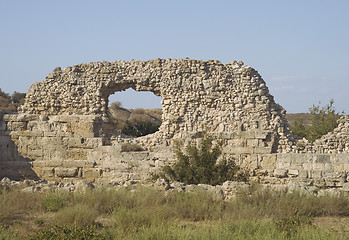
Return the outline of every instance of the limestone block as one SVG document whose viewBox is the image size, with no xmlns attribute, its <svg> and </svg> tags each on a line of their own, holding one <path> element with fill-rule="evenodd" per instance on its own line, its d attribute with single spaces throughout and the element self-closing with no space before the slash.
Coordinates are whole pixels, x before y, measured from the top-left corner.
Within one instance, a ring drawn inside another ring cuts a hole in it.
<svg viewBox="0 0 349 240">
<path fill-rule="evenodd" d="M 319 179 L 322 178 L 322 170 L 314 170 L 312 171 L 311 172 L 311 178 L 315 179 Z"/>
<path fill-rule="evenodd" d="M 253 148 L 241 147 L 230 147 L 232 148 L 226 147 L 228 148 L 225 148 L 227 153 L 238 154 L 252 154 L 254 153 L 254 149 Z"/>
<path fill-rule="evenodd" d="M 12 123 L 8 123 L 7 128 L 8 126 L 8 130 L 13 131 L 23 131 L 27 130 L 27 122 L 10 122 Z"/>
<path fill-rule="evenodd" d="M 33 167 L 36 168 L 41 168 L 46 167 L 46 162 L 48 161 L 36 160 L 32 162 Z"/>
<path fill-rule="evenodd" d="M 63 165 L 63 160 L 51 160 L 47 161 L 43 161 L 45 162 L 45 166 L 48 167 L 62 167 Z"/>
<path fill-rule="evenodd" d="M 31 135 L 31 131 L 27 130 L 23 130 L 25 131 L 17 131 L 11 132 L 11 136 L 14 132 L 15 133 L 19 136 L 28 137 L 32 136 Z"/>
<path fill-rule="evenodd" d="M 315 154 L 313 159 L 313 163 L 316 164 L 324 164 L 332 162 L 330 160 L 330 155 L 326 154 Z"/>
<path fill-rule="evenodd" d="M 288 172 L 288 176 L 293 177 L 298 177 L 299 175 L 299 170 L 291 169 L 289 169 Z"/>
<path fill-rule="evenodd" d="M 256 130 L 255 133 L 255 137 L 258 139 L 266 139 L 269 133 L 269 131 L 265 130 Z"/>
<path fill-rule="evenodd" d="M 104 146 L 99 148 L 87 151 L 86 152 L 86 159 L 92 161 L 110 161 L 111 159 L 111 155 L 109 151 L 105 150 L 108 146 Z"/>
<path fill-rule="evenodd" d="M 285 161 L 285 159 L 282 160 L 284 161 L 280 161 L 278 157 L 276 164 L 276 168 L 279 169 L 290 169 L 291 167 L 291 162 L 289 161 Z"/>
<path fill-rule="evenodd" d="M 54 177 L 54 168 L 42 168 L 38 171 L 40 171 L 40 174 L 39 174 L 41 178 L 47 178 Z M 37 171 L 34 167 L 34 171 L 36 171 L 37 173 L 38 169 Z"/>
<path fill-rule="evenodd" d="M 342 187 L 342 191 L 349 192 L 349 182 L 347 182 L 343 184 Z"/>
<path fill-rule="evenodd" d="M 28 150 L 26 156 L 28 158 L 35 160 L 42 160 L 43 156 L 43 152 L 42 149 L 35 149 L 33 150 Z"/>
<path fill-rule="evenodd" d="M 258 139 L 247 139 L 247 147 L 251 147 L 254 148 L 259 147 L 259 144 Z"/>
<path fill-rule="evenodd" d="M 346 172 L 344 171 L 322 171 L 322 176 L 323 178 L 336 179 L 339 181 L 341 179 L 343 179 L 343 182 L 346 178 Z"/>
<path fill-rule="evenodd" d="M 344 169 L 344 170 L 349 172 L 349 163 L 345 163 L 344 165 L 343 163 Z"/>
<path fill-rule="evenodd" d="M 283 169 L 275 169 L 273 173 L 274 177 L 281 178 L 287 177 L 287 175 L 288 171 Z"/>
<path fill-rule="evenodd" d="M 122 159 L 124 159 L 126 162 L 131 161 L 143 161 L 149 158 L 149 152 L 143 151 L 145 152 L 123 152 L 121 153 Z"/>
<path fill-rule="evenodd" d="M 272 152 L 272 151 L 271 147 L 257 147 L 259 148 L 254 148 L 253 151 L 254 154 L 271 154 Z"/>
<path fill-rule="evenodd" d="M 303 169 L 306 170 L 313 170 L 313 163 L 303 163 L 302 166 Z"/>
<path fill-rule="evenodd" d="M 22 122 L 35 121 L 39 119 L 39 115 L 31 114 L 26 114 L 21 113 L 17 114 L 5 114 L 3 118 L 5 122 Z"/>
<path fill-rule="evenodd" d="M 240 139 L 229 139 L 227 142 L 227 144 L 230 148 L 230 146 L 233 147 L 242 147 L 245 141 L 246 140 Z"/>
<path fill-rule="evenodd" d="M 102 169 L 96 168 L 85 168 L 87 169 L 83 169 L 82 173 L 82 177 L 84 178 L 91 179 L 95 179 L 101 177 L 102 173 L 103 173 Z"/>
<path fill-rule="evenodd" d="M 336 171 L 345 171 L 345 169 L 344 164 L 343 164 L 337 163 L 339 164 L 331 164 L 333 170 Z"/>
<path fill-rule="evenodd" d="M 308 178 L 308 174 L 309 175 L 307 170 L 299 170 L 298 173 L 298 177 L 301 178 L 305 178 L 303 179 Z"/>
<path fill-rule="evenodd" d="M 87 160 L 87 151 L 84 149 L 69 149 L 68 151 L 67 149 L 68 159 L 71 160 Z"/>
<path fill-rule="evenodd" d="M 87 122 L 70 122 L 68 123 L 67 124 L 67 130 L 68 132 L 79 133 L 93 133 L 94 127 L 93 123 Z"/>
<path fill-rule="evenodd" d="M 42 137 L 41 140 L 42 140 L 42 144 L 46 149 L 50 149 L 50 148 L 54 149 L 60 146 L 66 145 L 65 144 L 65 143 L 62 138 L 63 137 Z"/>
<path fill-rule="evenodd" d="M 256 138 L 255 133 L 254 131 L 239 131 L 238 134 L 238 136 L 244 139 L 254 139 Z"/>
<path fill-rule="evenodd" d="M 335 154 L 331 155 L 331 163 L 333 170 L 338 171 L 348 171 L 349 169 L 349 154 Z"/>
<path fill-rule="evenodd" d="M 96 136 L 97 135 L 93 132 L 74 132 L 73 135 L 74 137 L 83 138 L 92 138 Z"/>
<path fill-rule="evenodd" d="M 55 167 L 54 169 L 54 173 L 56 177 L 77 177 L 78 173 L 78 168 L 76 167 L 71 168 Z"/>
<path fill-rule="evenodd" d="M 262 155 L 262 159 L 260 163 L 260 164 L 263 170 L 264 169 L 272 169 L 276 168 L 276 164 L 277 156 L 276 154 L 264 154 L 266 155 Z"/>
<path fill-rule="evenodd" d="M 68 141 L 67 143 L 69 148 L 84 148 L 86 147 L 85 143 L 86 139 L 84 138 L 71 137 L 67 139 L 69 140 Z"/>
<path fill-rule="evenodd" d="M 85 138 L 85 143 L 88 148 L 95 148 L 103 146 L 103 139 L 99 137 L 99 138 L 97 137 L 93 137 L 95 138 Z"/>
<path fill-rule="evenodd" d="M 325 164 L 323 163 L 313 163 L 313 169 L 316 170 L 324 170 L 325 168 Z"/>
<path fill-rule="evenodd" d="M 37 138 L 41 137 L 44 137 L 45 133 L 42 131 L 30 131 L 30 137 L 39 137 Z"/>
<path fill-rule="evenodd" d="M 95 162 L 94 161 L 82 160 L 63 160 L 63 166 L 64 168 L 81 167 L 93 168 L 95 166 Z"/>
</svg>

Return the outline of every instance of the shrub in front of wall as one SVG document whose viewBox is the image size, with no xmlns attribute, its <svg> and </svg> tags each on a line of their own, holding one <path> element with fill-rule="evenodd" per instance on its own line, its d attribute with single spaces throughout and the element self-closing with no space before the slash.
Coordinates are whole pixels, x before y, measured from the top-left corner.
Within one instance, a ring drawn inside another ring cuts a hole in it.
<svg viewBox="0 0 349 240">
<path fill-rule="evenodd" d="M 228 161 L 223 158 L 220 162 L 218 160 L 222 153 L 221 146 L 221 141 L 215 141 L 218 143 L 214 144 L 214 138 L 206 134 L 205 134 L 198 144 L 193 141 L 186 146 L 183 151 L 183 143 L 177 143 L 174 149 L 176 155 L 177 161 L 172 167 L 168 165 L 163 168 L 163 172 L 158 176 L 172 180 L 186 183 L 187 184 L 205 184 L 216 185 L 221 184 L 226 181 L 247 181 L 249 175 L 241 169 L 234 161 Z"/>
</svg>

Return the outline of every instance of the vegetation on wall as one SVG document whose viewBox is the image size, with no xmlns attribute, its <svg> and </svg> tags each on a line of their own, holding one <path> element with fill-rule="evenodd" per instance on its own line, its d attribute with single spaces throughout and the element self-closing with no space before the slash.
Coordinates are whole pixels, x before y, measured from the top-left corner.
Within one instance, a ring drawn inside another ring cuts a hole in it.
<svg viewBox="0 0 349 240">
<path fill-rule="evenodd" d="M 320 103 L 317 105 L 313 105 L 309 110 L 311 117 L 309 124 L 305 124 L 303 120 L 296 120 L 291 122 L 290 126 L 292 131 L 297 135 L 305 138 L 310 141 L 314 141 L 320 138 L 324 135 L 334 130 L 338 125 L 338 121 L 340 114 L 335 110 L 333 98 L 327 105 L 320 107 Z"/>
<path fill-rule="evenodd" d="M 206 134 L 202 138 L 197 145 L 193 140 L 183 149 L 183 143 L 177 142 L 174 149 L 177 161 L 173 166 L 165 166 L 162 173 L 159 175 L 168 179 L 181 182 L 188 184 L 204 184 L 217 185 L 229 180 L 232 181 L 246 181 L 248 177 L 247 172 L 242 170 L 234 161 L 228 161 L 224 158 L 221 158 L 219 162 L 218 159 L 222 156 L 221 142 L 217 140 L 215 144 L 213 137 Z"/>
</svg>

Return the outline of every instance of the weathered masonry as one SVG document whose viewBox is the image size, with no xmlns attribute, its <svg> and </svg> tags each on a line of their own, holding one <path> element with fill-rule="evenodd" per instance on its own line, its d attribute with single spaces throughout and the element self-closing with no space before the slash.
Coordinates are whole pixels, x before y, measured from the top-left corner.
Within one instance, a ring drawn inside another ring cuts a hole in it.
<svg viewBox="0 0 349 240">
<path fill-rule="evenodd" d="M 62 69 L 58 67 L 44 81 L 33 84 L 28 91 L 26 101 L 19 114 L 5 115 L 0 127 L 0 177 L 7 176 L 14 178 L 34 176 L 39 178 L 54 179 L 64 181 L 77 178 L 82 178 L 92 181 L 121 181 L 129 179 L 144 180 L 161 166 L 174 161 L 171 144 L 177 139 L 187 140 L 193 138 L 199 138 L 201 133 L 205 131 L 225 140 L 224 152 L 227 156 L 252 169 L 261 181 L 280 183 L 291 181 L 298 181 L 319 186 L 340 187 L 347 182 L 349 169 L 349 118 L 343 117 L 338 128 L 312 144 L 306 143 L 294 136 L 290 130 L 285 117 L 285 110 L 275 102 L 264 81 L 257 71 L 241 62 L 223 64 L 216 60 L 203 61 L 184 59 L 157 59 L 148 61 L 124 61 L 88 63 Z M 108 115 L 108 97 L 113 93 L 131 88 L 137 91 L 150 91 L 162 98 L 162 124 L 158 132 L 143 137 L 133 138 L 111 131 Z M 143 147 L 145 151 L 135 152 L 121 152 L 121 146 L 128 143 L 137 143 Z"/>
</svg>

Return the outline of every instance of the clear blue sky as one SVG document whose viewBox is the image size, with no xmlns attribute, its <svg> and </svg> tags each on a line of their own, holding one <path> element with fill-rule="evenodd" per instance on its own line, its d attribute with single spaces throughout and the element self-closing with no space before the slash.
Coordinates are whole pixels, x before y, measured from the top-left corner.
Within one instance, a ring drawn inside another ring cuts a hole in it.
<svg viewBox="0 0 349 240">
<path fill-rule="evenodd" d="M 290 1 L 282 0 L 229 0 L 209 0 L 136 1 L 78 0 L 0 0 L 0 87 L 3 91 L 11 93 L 15 91 L 24 92 L 35 82 L 44 80 L 46 75 L 58 66 L 65 67 L 87 62 L 123 60 L 144 60 L 163 58 L 217 59 L 224 63 L 240 60 L 259 71 L 277 102 L 290 113 L 307 112 L 308 108 L 319 101 L 325 104 L 333 97 L 337 110 L 344 110 L 349 114 L 349 0 L 294 0 Z M 141 100 L 133 96 L 129 99 L 120 99 L 125 107 L 159 107 L 159 99 Z M 156 105 L 142 105 L 146 101 Z"/>
</svg>

